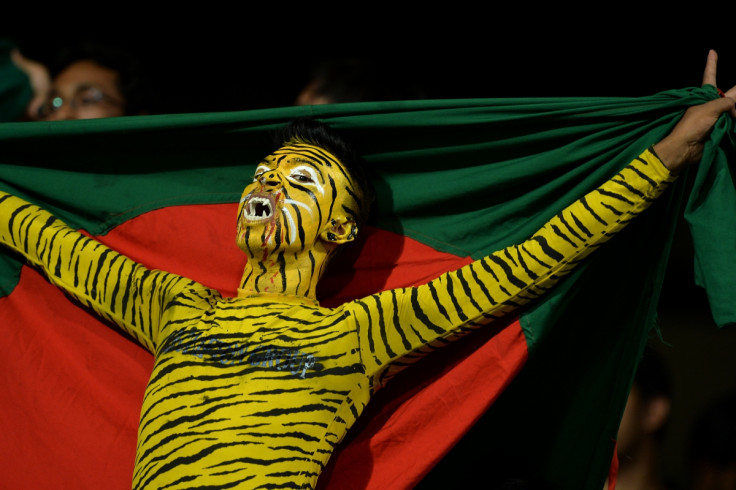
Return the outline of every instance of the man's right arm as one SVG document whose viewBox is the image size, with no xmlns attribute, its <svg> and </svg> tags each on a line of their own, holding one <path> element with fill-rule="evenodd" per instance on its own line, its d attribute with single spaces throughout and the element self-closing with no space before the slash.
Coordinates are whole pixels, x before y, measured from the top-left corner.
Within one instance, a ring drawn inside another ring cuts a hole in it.
<svg viewBox="0 0 736 490">
<path fill-rule="evenodd" d="M 0 192 L 0 243 L 21 254 L 29 264 L 42 270 L 51 282 L 106 319 L 116 324 L 152 352 L 158 343 L 161 323 L 167 305 L 179 291 L 196 283 L 176 275 L 154 270 L 150 270 L 100 243 L 71 228 L 48 212 L 37 206 L 4 192 Z"/>
</svg>

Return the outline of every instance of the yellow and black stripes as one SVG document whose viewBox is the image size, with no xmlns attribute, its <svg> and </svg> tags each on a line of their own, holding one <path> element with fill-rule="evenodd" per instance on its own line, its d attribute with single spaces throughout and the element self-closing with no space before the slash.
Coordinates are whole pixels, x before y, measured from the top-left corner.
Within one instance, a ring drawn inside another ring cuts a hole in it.
<svg viewBox="0 0 736 490">
<path fill-rule="evenodd" d="M 0 198 L 0 213 L 7 225 L 0 230 L 0 241 L 22 253 L 28 262 L 44 271 L 51 282 L 58 286 L 104 318 L 118 325 L 148 349 L 153 351 L 158 340 L 161 308 L 180 292 L 195 285 L 193 281 L 160 271 L 149 270 L 94 240 L 68 227 L 64 223 L 38 207 L 27 203 L 13 196 L 2 194 Z"/>
<path fill-rule="evenodd" d="M 190 319 L 167 332 L 157 354 L 156 362 L 143 403 L 136 468 L 136 488 L 157 487 L 183 478 L 191 485 L 244 485 L 255 488 L 272 484 L 286 488 L 311 487 L 335 446 L 365 407 L 369 392 L 361 363 L 354 324 L 344 311 L 308 306 L 300 302 L 272 301 L 265 297 L 260 299 L 221 299 L 197 319 L 189 317 L 185 310 L 170 313 L 177 318 L 184 317 Z"/>
<path fill-rule="evenodd" d="M 648 150 L 609 181 L 563 210 L 555 216 L 527 241 L 492 254 L 455 271 L 449 272 L 423 286 L 382 293 L 357 303 L 353 310 L 359 325 L 366 325 L 361 331 L 361 345 L 368 375 L 373 376 L 374 389 L 378 389 L 390 376 L 386 369 L 418 348 L 458 334 L 459 327 L 477 327 L 536 299 L 567 274 L 590 253 L 613 236 L 654 201 L 674 179 L 656 157 Z"/>
</svg>

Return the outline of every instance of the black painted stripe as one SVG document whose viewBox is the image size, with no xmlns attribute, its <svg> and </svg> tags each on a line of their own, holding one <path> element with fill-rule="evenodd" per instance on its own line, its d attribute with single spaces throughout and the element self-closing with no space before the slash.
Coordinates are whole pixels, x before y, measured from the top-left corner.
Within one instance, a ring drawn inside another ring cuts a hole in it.
<svg viewBox="0 0 736 490">
<path fill-rule="evenodd" d="M 411 288 L 411 303 L 414 313 L 415 317 L 427 327 L 435 333 L 440 335 L 445 333 L 445 330 L 432 322 L 423 310 L 418 300 L 418 292 L 417 288 Z"/>
<path fill-rule="evenodd" d="M 609 224 L 599 216 L 590 206 L 586 198 L 584 197 L 579 200 L 580 201 L 584 207 L 591 215 L 597 221 L 603 225 L 606 226 Z"/>
<path fill-rule="evenodd" d="M 435 302 L 437 306 L 439 313 L 443 315 L 448 322 L 451 321 L 448 313 L 441 301 L 439 297 L 436 289 L 434 285 L 434 281 L 432 281 L 426 284 L 429 290 L 431 295 Z"/>
<path fill-rule="evenodd" d="M 535 236 L 533 239 L 539 244 L 543 252 L 554 261 L 558 262 L 564 260 L 564 255 L 556 250 L 551 246 L 549 244 L 546 238 L 542 236 Z M 547 267 L 547 268 L 551 268 L 551 266 L 542 261 L 526 249 L 524 250 L 539 263 Z"/>
<path fill-rule="evenodd" d="M 518 288 L 522 288 L 526 287 L 526 283 L 515 276 L 514 275 L 511 267 L 500 258 L 494 255 L 491 255 L 487 258 L 500 266 L 506 277 L 509 282 Z"/>
</svg>

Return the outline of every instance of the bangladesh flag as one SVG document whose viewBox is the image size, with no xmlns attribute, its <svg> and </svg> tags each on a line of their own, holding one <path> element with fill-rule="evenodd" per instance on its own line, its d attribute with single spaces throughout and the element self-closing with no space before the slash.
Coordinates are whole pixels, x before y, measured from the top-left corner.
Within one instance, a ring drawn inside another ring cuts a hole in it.
<svg viewBox="0 0 736 490">
<path fill-rule="evenodd" d="M 671 129 L 687 107 L 717 97 L 714 87 L 674 90 L 640 98 L 488 99 L 363 103 L 208 114 L 188 114 L 45 123 L 0 123 L 0 187 L 49 209 L 63 220 L 147 266 L 183 275 L 233 296 L 246 259 L 235 245 L 236 206 L 242 190 L 269 149 L 271 132 L 296 116 L 310 115 L 346 133 L 369 163 L 377 196 L 375 213 L 356 244 L 333 265 L 320 288 L 324 307 L 385 289 L 416 285 L 530 236 L 555 213 L 607 179 Z M 483 474 L 488 482 L 522 468 L 526 475 L 542 477 L 554 488 L 600 490 L 611 466 L 617 428 L 640 354 L 656 319 L 656 307 L 676 221 L 683 210 L 692 227 L 698 281 L 707 289 L 716 322 L 722 326 L 734 323 L 734 271 L 736 200 L 728 159 L 733 163 L 733 122 L 724 115 L 711 135 L 702 164 L 685 175 L 636 221 L 599 250 L 544 297 L 519 312 L 430 355 L 397 376 L 374 400 L 337 450 L 319 482 L 321 488 L 371 489 L 464 487 L 464 476 Z M 130 489 L 141 400 L 153 363 L 151 354 L 49 285 L 39 273 L 7 254 L 0 257 L 1 385 L 5 402 L 0 407 L 2 482 L 10 488 Z"/>
</svg>

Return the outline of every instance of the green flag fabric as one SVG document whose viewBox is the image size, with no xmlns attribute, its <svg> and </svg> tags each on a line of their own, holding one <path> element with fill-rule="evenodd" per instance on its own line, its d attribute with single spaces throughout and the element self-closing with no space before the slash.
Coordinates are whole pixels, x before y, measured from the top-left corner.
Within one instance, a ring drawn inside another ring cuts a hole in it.
<svg viewBox="0 0 736 490">
<path fill-rule="evenodd" d="M 340 289 L 341 281 L 330 283 L 327 305 L 390 286 L 408 285 L 526 239 L 558 211 L 604 181 L 669 132 L 687 107 L 718 97 L 714 87 L 672 90 L 642 98 L 484 99 L 360 103 L 282 108 L 241 112 L 126 117 L 100 120 L 0 124 L 0 188 L 41 205 L 71 225 L 103 240 L 129 224 L 166 209 L 179 210 L 175 223 L 162 219 L 137 232 L 146 235 L 146 258 L 155 257 L 156 236 L 168 237 L 167 227 L 205 210 L 236 204 L 258 161 L 269 152 L 271 132 L 296 116 L 313 116 L 331 125 L 352 140 L 368 164 L 377 199 L 369 228 L 405 239 L 433 253 L 421 256 L 422 272 L 410 269 L 402 280 L 364 279 L 355 288 Z M 618 423 L 646 337 L 655 326 L 657 302 L 677 218 L 683 211 L 693 234 L 698 282 L 707 290 L 715 321 L 722 327 L 736 322 L 734 271 L 736 200 L 732 176 L 734 143 L 733 122 L 724 115 L 711 135 L 701 165 L 687 171 L 661 199 L 545 296 L 519 312 L 517 322 L 527 351 L 519 369 L 473 421 L 469 437 L 482 439 L 483 451 L 466 451 L 462 443 L 438 465 L 434 456 L 413 473 L 400 462 L 393 462 L 394 472 L 412 474 L 407 481 L 382 473 L 380 483 L 371 475 L 352 486 L 345 485 L 356 462 L 340 451 L 320 484 L 328 488 L 402 488 L 410 483 L 430 488 L 444 481 L 457 483 L 479 465 L 490 475 L 519 465 L 556 488 L 600 489 L 611 465 Z M 58 367 L 40 358 L 35 373 L 19 367 L 25 346 L 13 345 L 29 322 L 41 322 L 31 311 L 21 311 L 24 268 L 18 258 L 5 254 L 0 265 L 0 318 L 9 341 L 3 349 L 5 384 L 22 382 L 32 391 L 35 379 Z M 55 449 L 21 446 L 19 431 L 5 443 L 3 456 L 24 459 L 27 464 L 5 469 L 4 481 L 19 481 L 28 470 L 58 472 Z M 433 383 L 417 371 L 449 360 L 434 353 L 406 371 L 403 383 Z M 34 428 L 37 422 L 23 404 L 3 413 L 3 424 Z M 358 252 L 380 256 L 380 263 L 390 263 L 411 246 L 404 242 L 396 248 L 386 242 Z M 177 255 L 178 243 L 163 243 L 162 262 Z M 473 341 L 461 339 L 454 362 L 467 356 Z M 235 287 L 242 268 L 236 262 L 224 283 Z M 495 373 L 477 366 L 474 382 L 480 385 Z M 343 445 L 360 445 L 362 424 L 351 433 Z M 447 454 L 468 427 L 451 437 L 438 453 Z M 60 337 L 58 319 L 50 318 L 48 330 Z M 392 391 L 377 402 L 390 411 Z M 110 442 L 117 437 L 100 430 L 95 436 Z M 234 237 L 235 215 L 223 235 Z M 442 401 L 438 398 L 436 411 L 455 410 Z M 110 373 L 107 380 L 127 377 L 123 371 Z M 146 370 L 145 355 L 135 368 Z M 86 340 L 85 348 L 95 349 L 94 340 Z M 92 378 L 101 366 L 89 365 Z M 51 421 L 47 438 L 55 438 Z M 376 454 L 374 468 L 383 468 Z M 400 443 L 411 448 L 409 436 Z"/>
</svg>

